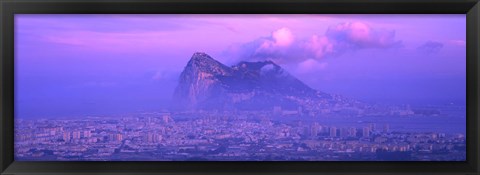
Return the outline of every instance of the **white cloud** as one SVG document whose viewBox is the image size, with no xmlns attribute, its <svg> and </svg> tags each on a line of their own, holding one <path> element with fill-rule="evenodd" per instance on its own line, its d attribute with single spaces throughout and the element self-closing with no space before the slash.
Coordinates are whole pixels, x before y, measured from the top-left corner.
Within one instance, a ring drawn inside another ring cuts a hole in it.
<svg viewBox="0 0 480 175">
<path fill-rule="evenodd" d="M 373 28 L 366 23 L 358 22 L 348 22 L 330 26 L 323 35 L 313 35 L 309 38 L 297 39 L 291 30 L 287 28 L 281 28 L 272 32 L 271 36 L 266 37 L 262 37 L 235 47 L 231 47 L 230 51 L 237 59 L 246 60 L 273 60 L 278 63 L 299 63 L 308 59 L 315 59 L 319 60 L 328 57 L 335 57 L 352 50 L 367 49 L 373 48 L 378 49 L 388 49 L 402 46 L 402 42 L 396 39 L 394 30 L 381 29 Z"/>
<path fill-rule="evenodd" d="M 275 46 L 283 47 L 288 46 L 292 44 L 294 40 L 294 37 L 291 31 L 287 28 L 282 28 L 277 30 L 272 33 L 272 36 L 275 41 Z"/>
<path fill-rule="evenodd" d="M 314 59 L 308 59 L 304 61 L 299 63 L 297 68 L 297 72 L 302 73 L 308 73 L 323 70 L 328 66 L 328 63 L 323 62 L 321 63 Z"/>
<path fill-rule="evenodd" d="M 261 69 L 261 73 L 264 73 L 272 71 L 275 69 L 274 65 L 270 64 L 268 64 L 264 65 Z"/>
<path fill-rule="evenodd" d="M 335 51 L 333 50 L 334 46 L 333 43 L 326 37 L 320 37 L 316 35 L 315 35 L 311 37 L 311 38 L 305 45 L 306 49 L 312 53 L 314 58 L 323 58 L 325 55 L 333 53 Z"/>
</svg>

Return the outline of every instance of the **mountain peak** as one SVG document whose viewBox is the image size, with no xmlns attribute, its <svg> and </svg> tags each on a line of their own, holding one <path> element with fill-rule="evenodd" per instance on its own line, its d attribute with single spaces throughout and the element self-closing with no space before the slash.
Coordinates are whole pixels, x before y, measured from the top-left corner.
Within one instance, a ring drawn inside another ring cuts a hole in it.
<svg viewBox="0 0 480 175">
<path fill-rule="evenodd" d="M 195 52 L 192 56 L 189 62 L 191 63 L 200 62 L 216 62 L 212 57 L 207 54 L 203 52 Z"/>
<path fill-rule="evenodd" d="M 207 54 L 204 52 L 195 52 L 192 56 L 191 60 L 192 59 L 201 59 L 205 58 L 214 59 L 212 58 Z"/>
<path fill-rule="evenodd" d="M 218 73 L 222 74 L 226 74 L 229 72 L 229 68 L 211 57 L 211 56 L 203 52 L 195 52 L 188 63 L 186 69 L 192 69 L 204 72 L 209 72 L 218 74 Z"/>
</svg>

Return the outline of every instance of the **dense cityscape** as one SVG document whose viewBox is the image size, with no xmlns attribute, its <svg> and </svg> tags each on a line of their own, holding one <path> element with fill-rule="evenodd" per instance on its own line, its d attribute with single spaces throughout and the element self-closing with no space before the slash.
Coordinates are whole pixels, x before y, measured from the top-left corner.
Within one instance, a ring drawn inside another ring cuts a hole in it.
<svg viewBox="0 0 480 175">
<path fill-rule="evenodd" d="M 330 125 L 322 124 L 321 120 L 315 120 L 315 117 L 302 114 L 300 110 L 292 111 L 276 108 L 272 111 L 250 111 L 214 112 L 210 111 L 190 112 L 159 112 L 132 114 L 119 117 L 88 117 L 80 119 L 58 119 L 16 120 L 15 150 L 16 160 L 40 160 L 77 161 L 108 161 L 140 160 L 155 161 L 194 161 L 213 160 L 236 161 L 240 160 L 253 161 L 277 160 L 288 161 L 369 161 L 410 161 L 462 161 L 466 159 L 465 136 L 461 134 L 434 132 L 409 132 L 392 130 L 389 123 L 361 123 L 356 126 Z M 390 113 L 395 117 L 423 115 L 427 114 L 415 114 L 415 110 L 408 110 L 391 109 Z M 430 112 L 433 117 L 439 114 Z"/>
</svg>

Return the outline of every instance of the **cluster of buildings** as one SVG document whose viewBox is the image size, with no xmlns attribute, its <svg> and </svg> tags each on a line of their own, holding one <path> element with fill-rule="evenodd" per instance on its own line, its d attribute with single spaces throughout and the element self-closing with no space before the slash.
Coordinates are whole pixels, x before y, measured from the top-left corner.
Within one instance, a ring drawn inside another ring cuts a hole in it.
<svg viewBox="0 0 480 175">
<path fill-rule="evenodd" d="M 314 160 L 318 161 L 341 160 L 465 160 L 466 156 L 465 143 L 465 136 L 460 134 L 401 132 L 391 131 L 389 123 L 367 123 L 360 127 L 350 127 L 325 125 L 320 122 L 310 122 L 299 120 L 282 121 L 271 117 L 278 113 L 278 108 L 273 111 L 225 113 L 211 112 L 179 113 L 147 113 L 129 116 L 109 117 L 90 117 L 78 119 L 32 120 L 17 120 L 15 127 L 15 156 L 17 160 L 155 160 Z"/>
</svg>

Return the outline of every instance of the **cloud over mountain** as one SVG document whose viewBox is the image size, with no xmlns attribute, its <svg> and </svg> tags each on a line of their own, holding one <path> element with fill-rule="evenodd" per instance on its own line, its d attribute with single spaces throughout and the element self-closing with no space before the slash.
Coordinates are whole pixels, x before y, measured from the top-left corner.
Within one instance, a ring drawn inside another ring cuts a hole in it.
<svg viewBox="0 0 480 175">
<path fill-rule="evenodd" d="M 401 41 L 395 40 L 395 31 L 393 30 L 379 29 L 373 28 L 367 24 L 359 22 L 348 22 L 346 23 L 342 23 L 334 26 L 330 26 L 326 33 L 326 37 L 335 43 L 337 47 L 341 46 L 354 49 L 373 48 L 388 48 L 401 46 Z"/>
<path fill-rule="evenodd" d="M 308 59 L 304 61 L 299 63 L 297 67 L 297 72 L 302 73 L 307 73 L 318 70 L 322 70 L 326 68 L 328 65 L 328 63 L 323 62 L 321 63 L 313 59 Z"/>
<path fill-rule="evenodd" d="M 279 63 L 300 63 L 310 59 L 320 60 L 327 57 L 335 57 L 354 50 L 369 49 L 388 49 L 402 46 L 402 41 L 395 39 L 395 30 L 391 30 L 374 28 L 365 23 L 359 22 L 348 22 L 330 26 L 323 35 L 313 35 L 308 38 L 297 38 L 292 30 L 288 28 L 281 28 L 272 32 L 270 36 L 259 38 L 250 42 L 230 47 L 229 52 L 236 52 L 231 55 L 237 55 L 238 59 L 247 60 L 274 60 Z"/>
</svg>

